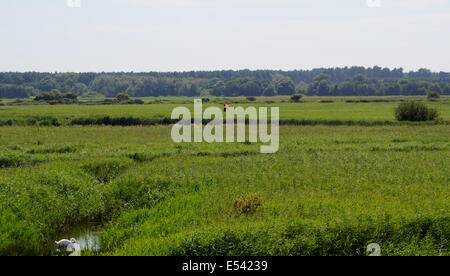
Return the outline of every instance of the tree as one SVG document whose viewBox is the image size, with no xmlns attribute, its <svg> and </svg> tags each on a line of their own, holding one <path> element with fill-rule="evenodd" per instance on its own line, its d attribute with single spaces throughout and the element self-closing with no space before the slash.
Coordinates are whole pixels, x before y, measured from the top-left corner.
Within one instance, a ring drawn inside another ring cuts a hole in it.
<svg viewBox="0 0 450 276">
<path fill-rule="evenodd" d="M 119 93 L 118 95 L 117 93 L 116 100 L 118 100 L 120 102 L 128 101 L 130 100 L 130 96 L 128 94 L 124 93 Z"/>
<path fill-rule="evenodd" d="M 274 84 L 271 83 L 267 85 L 263 91 L 263 96 L 267 97 L 271 97 L 276 96 L 276 89 L 274 85 Z"/>
<path fill-rule="evenodd" d="M 8 84 L 4 85 L 0 84 L 0 98 L 25 98 L 30 96 L 34 94 L 35 89 L 31 87 L 26 87 L 18 85 L 10 85 Z"/>
<path fill-rule="evenodd" d="M 277 93 L 280 95 L 291 95 L 295 94 L 295 85 L 293 81 L 289 78 L 281 78 L 277 83 L 276 90 L 277 88 Z"/>
<path fill-rule="evenodd" d="M 75 93 L 76 95 L 80 95 L 80 96 L 89 92 L 89 88 L 83 83 L 77 83 L 72 87 L 71 92 Z"/>
<path fill-rule="evenodd" d="M 71 92 L 64 94 L 63 97 L 71 100 L 77 100 L 78 96 L 75 94 Z"/>
<path fill-rule="evenodd" d="M 313 79 L 313 83 L 309 86 L 307 91 L 308 95 L 315 96 L 329 96 L 331 93 L 332 88 L 332 84 L 330 80 L 331 79 L 329 75 L 323 73 L 318 75 Z"/>
<path fill-rule="evenodd" d="M 161 73 L 157 72 L 135 73 L 48 73 L 30 72 L 24 73 L 8 72 L 0 73 L 0 97 L 11 98 L 23 98 L 35 95 L 41 92 L 48 92 L 56 89 L 64 93 L 71 92 L 79 96 L 86 94 L 97 95 L 104 97 L 115 97 L 119 92 L 124 92 L 133 97 L 186 96 L 237 96 L 250 97 L 284 95 L 302 94 L 322 96 L 333 96 L 344 95 L 348 96 L 403 95 L 426 95 L 428 91 L 435 91 L 443 95 L 450 95 L 450 73 L 443 72 L 435 73 L 427 69 L 421 69 L 416 72 L 404 73 L 402 68 L 390 69 L 377 66 L 372 68 L 358 67 L 354 66 L 341 68 L 321 68 L 309 70 L 282 71 L 278 70 L 244 70 L 175 72 Z"/>
</svg>

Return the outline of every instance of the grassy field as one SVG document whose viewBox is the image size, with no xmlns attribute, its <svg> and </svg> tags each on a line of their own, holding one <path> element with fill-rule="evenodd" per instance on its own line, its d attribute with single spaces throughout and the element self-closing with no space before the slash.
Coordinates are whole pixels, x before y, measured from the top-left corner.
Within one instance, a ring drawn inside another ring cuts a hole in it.
<svg viewBox="0 0 450 276">
<path fill-rule="evenodd" d="M 64 124 L 60 126 L 0 126 L 0 255 L 52 255 L 49 245 L 71 228 L 91 221 L 103 225 L 100 252 L 84 252 L 89 255 L 365 255 L 368 243 L 380 243 L 383 255 L 450 255 L 450 169 L 450 127 L 446 124 L 415 125 L 343 126 L 322 125 L 312 126 L 282 126 L 280 130 L 280 150 L 274 155 L 259 154 L 260 144 L 243 143 L 225 144 L 175 144 L 170 137 L 171 126 L 72 126 Z M 55 117 L 62 121 L 93 116 L 132 117 L 149 117 L 168 116 L 176 103 L 145 105 L 75 106 L 0 106 L 0 120 L 23 119 L 46 116 Z M 333 103 L 308 102 L 302 103 L 278 103 L 282 119 L 313 120 L 394 121 L 393 110 L 398 102 L 347 103 L 340 99 Z M 450 119 L 450 101 L 426 103 L 440 110 L 442 119 Z"/>
<path fill-rule="evenodd" d="M 401 98 L 391 97 L 366 99 L 365 101 L 384 100 L 389 102 L 377 102 L 357 103 L 345 101 L 357 101 L 362 99 L 355 97 L 348 98 L 338 98 L 326 103 L 319 101 L 329 101 L 329 98 L 307 98 L 301 103 L 289 103 L 289 98 L 275 98 L 271 104 L 264 103 L 267 99 L 261 98 L 255 103 L 249 103 L 240 98 L 228 101 L 223 99 L 212 100 L 222 103 L 210 104 L 204 104 L 204 108 L 211 106 L 223 107 L 222 102 L 229 102 L 234 101 L 243 103 L 232 105 L 246 107 L 251 105 L 256 107 L 265 106 L 269 107 L 274 106 L 280 107 L 280 119 L 290 124 L 290 120 L 297 124 L 337 124 L 341 123 L 348 124 L 395 123 L 393 112 Z M 135 118 L 142 121 L 146 120 L 158 123 L 170 118 L 173 107 L 184 106 L 193 109 L 193 99 L 176 98 L 170 101 L 173 103 L 136 105 L 57 105 L 53 106 L 39 105 L 0 106 L 0 125 L 53 125 L 63 125 L 80 124 L 75 119 L 96 119 L 105 117 L 118 118 Z M 436 109 L 440 112 L 442 120 L 450 121 L 450 98 L 444 98 L 435 102 L 428 102 L 427 105 Z M 413 98 L 414 100 L 427 101 L 423 98 Z M 159 101 L 169 102 L 168 98 Z"/>
</svg>

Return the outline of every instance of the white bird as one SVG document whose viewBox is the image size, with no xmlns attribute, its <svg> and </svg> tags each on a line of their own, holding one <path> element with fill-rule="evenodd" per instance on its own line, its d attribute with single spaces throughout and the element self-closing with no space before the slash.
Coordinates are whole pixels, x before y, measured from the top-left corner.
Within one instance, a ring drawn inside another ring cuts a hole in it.
<svg viewBox="0 0 450 276">
<path fill-rule="evenodd" d="M 76 249 L 75 245 L 77 242 L 75 238 L 71 238 L 70 240 L 64 239 L 63 239 L 59 241 L 55 241 L 56 245 L 61 249 L 65 248 L 66 252 L 72 252 Z"/>
</svg>

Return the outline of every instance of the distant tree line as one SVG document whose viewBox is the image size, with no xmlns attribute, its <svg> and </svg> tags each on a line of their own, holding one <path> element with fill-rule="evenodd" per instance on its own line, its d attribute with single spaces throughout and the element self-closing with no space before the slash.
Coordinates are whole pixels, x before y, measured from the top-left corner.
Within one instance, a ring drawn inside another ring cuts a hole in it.
<svg viewBox="0 0 450 276">
<path fill-rule="evenodd" d="M 429 91 L 434 91 L 442 95 L 450 95 L 450 73 L 442 72 L 436 73 L 426 69 L 405 73 L 402 68 L 394 69 L 382 68 L 376 66 L 372 68 L 354 67 L 288 71 L 260 70 L 175 72 L 163 73 L 154 72 L 142 73 L 46 73 L 33 72 L 19 73 L 12 72 L 0 73 L 0 98 L 24 98 L 37 95 L 43 92 L 49 92 L 66 94 L 70 92 L 78 96 L 91 97 L 99 96 L 114 97 L 120 93 L 126 93 L 133 97 L 166 96 L 223 96 L 227 97 L 240 96 L 251 97 L 302 94 L 313 96 L 349 96 L 404 95 L 426 95 Z"/>
</svg>

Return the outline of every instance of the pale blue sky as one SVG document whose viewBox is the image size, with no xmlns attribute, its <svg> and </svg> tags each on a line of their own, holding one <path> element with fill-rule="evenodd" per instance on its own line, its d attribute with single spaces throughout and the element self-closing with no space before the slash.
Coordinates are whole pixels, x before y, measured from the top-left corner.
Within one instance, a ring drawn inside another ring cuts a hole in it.
<svg viewBox="0 0 450 276">
<path fill-rule="evenodd" d="M 69 8 L 65 0 L 0 0 L 0 71 L 174 71 L 230 69 L 303 69 L 357 65 L 368 66 L 404 67 L 407 71 L 424 67 L 437 71 L 450 71 L 450 0 L 381 0 L 381 7 L 370 8 L 365 0 L 101 0 L 81 0 L 81 8 Z"/>
</svg>

